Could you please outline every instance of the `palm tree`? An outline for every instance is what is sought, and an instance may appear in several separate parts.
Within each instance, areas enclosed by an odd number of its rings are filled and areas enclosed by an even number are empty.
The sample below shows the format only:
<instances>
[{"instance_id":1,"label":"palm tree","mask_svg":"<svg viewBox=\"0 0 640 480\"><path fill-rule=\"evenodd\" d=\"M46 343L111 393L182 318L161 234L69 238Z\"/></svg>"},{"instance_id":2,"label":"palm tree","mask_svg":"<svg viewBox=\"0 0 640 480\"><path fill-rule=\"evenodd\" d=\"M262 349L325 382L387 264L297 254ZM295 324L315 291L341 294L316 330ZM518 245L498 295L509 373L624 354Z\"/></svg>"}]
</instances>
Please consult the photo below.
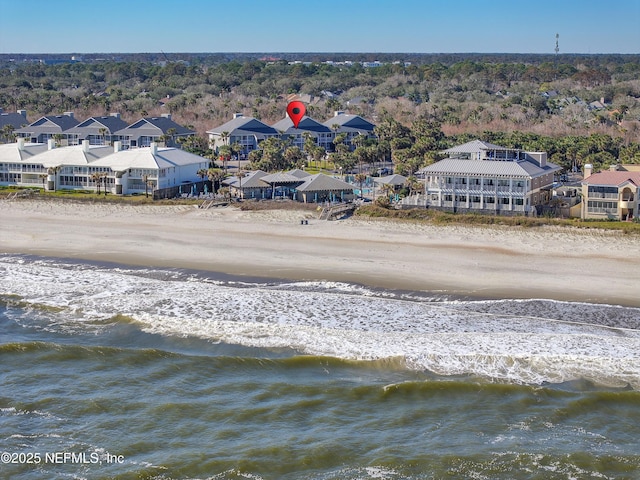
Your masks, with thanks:
<instances>
[{"instance_id":1,"label":"palm tree","mask_svg":"<svg viewBox=\"0 0 640 480\"><path fill-rule=\"evenodd\" d=\"M409 191L409 195L411 195L415 192L417 192L422 189L422 183L414 176L409 176L406 182L406 186L408 187Z\"/></svg>"},{"instance_id":2,"label":"palm tree","mask_svg":"<svg viewBox=\"0 0 640 480\"><path fill-rule=\"evenodd\" d=\"M246 174L245 173L245 172L239 169L236 175L239 181L239 195L242 199L244 196L242 190L242 178L244 178Z\"/></svg>"},{"instance_id":3,"label":"palm tree","mask_svg":"<svg viewBox=\"0 0 640 480\"><path fill-rule=\"evenodd\" d=\"M229 144L230 134L228 131L224 131L220 133L220 139L223 145L227 145Z\"/></svg>"},{"instance_id":4,"label":"palm tree","mask_svg":"<svg viewBox=\"0 0 640 480\"><path fill-rule=\"evenodd\" d=\"M66 137L64 135L60 133L56 133L55 135L54 133L52 137L55 141L55 143L58 148L59 146L60 148L62 140Z\"/></svg>"},{"instance_id":5,"label":"palm tree","mask_svg":"<svg viewBox=\"0 0 640 480\"><path fill-rule=\"evenodd\" d=\"M16 136L13 132L15 128L14 126L10 124L5 124L0 132L5 142L9 143L14 141Z\"/></svg>"},{"instance_id":6,"label":"palm tree","mask_svg":"<svg viewBox=\"0 0 640 480\"><path fill-rule=\"evenodd\" d=\"M148 198L148 190L150 179L149 175L146 174L142 176L142 179L145 185L145 197Z\"/></svg>"},{"instance_id":7,"label":"palm tree","mask_svg":"<svg viewBox=\"0 0 640 480\"><path fill-rule=\"evenodd\" d=\"M368 175L361 173L359 173L355 175L355 179L358 183L359 181L360 193L360 198L363 198L363 182L366 180L367 176Z\"/></svg>"},{"instance_id":8,"label":"palm tree","mask_svg":"<svg viewBox=\"0 0 640 480\"><path fill-rule=\"evenodd\" d=\"M230 145L232 154L237 156L238 164L238 171L239 171L241 167L240 163L241 159L241 153L243 150L243 148L241 144L237 142L234 142L231 146Z\"/></svg>"},{"instance_id":9,"label":"palm tree","mask_svg":"<svg viewBox=\"0 0 640 480\"><path fill-rule=\"evenodd\" d=\"M100 185L102 176L100 172L94 172L90 177L91 181L95 182L97 187L97 195L101 194L100 193Z\"/></svg>"},{"instance_id":10,"label":"palm tree","mask_svg":"<svg viewBox=\"0 0 640 480\"><path fill-rule=\"evenodd\" d=\"M223 164L223 168L226 172L227 168L227 162L231 157L231 147L228 145L224 145L219 148L219 152L221 159L222 157Z\"/></svg>"},{"instance_id":11,"label":"palm tree","mask_svg":"<svg viewBox=\"0 0 640 480\"><path fill-rule=\"evenodd\" d=\"M100 127L102 128L99 128L99 133L102 138L102 145L106 145L106 136L108 132L108 129L104 127Z\"/></svg>"},{"instance_id":12,"label":"palm tree","mask_svg":"<svg viewBox=\"0 0 640 480\"><path fill-rule=\"evenodd\" d=\"M215 191L216 183L220 185L225 176L225 172L221 169L217 168L210 168L207 170L207 174L209 179L212 183L212 190Z\"/></svg>"}]
</instances>

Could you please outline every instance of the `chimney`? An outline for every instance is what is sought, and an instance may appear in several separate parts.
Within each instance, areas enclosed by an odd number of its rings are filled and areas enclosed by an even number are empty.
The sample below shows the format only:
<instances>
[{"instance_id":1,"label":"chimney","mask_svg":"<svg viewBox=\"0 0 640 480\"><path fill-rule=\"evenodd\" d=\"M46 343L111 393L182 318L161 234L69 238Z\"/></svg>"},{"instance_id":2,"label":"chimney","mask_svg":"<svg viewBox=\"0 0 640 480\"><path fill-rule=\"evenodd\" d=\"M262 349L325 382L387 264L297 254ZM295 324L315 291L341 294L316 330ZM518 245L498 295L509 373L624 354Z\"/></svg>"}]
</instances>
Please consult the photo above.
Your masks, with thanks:
<instances>
[{"instance_id":1,"label":"chimney","mask_svg":"<svg viewBox=\"0 0 640 480\"><path fill-rule=\"evenodd\" d=\"M334 111L334 117L341 115L342 115L346 112L342 111Z\"/></svg>"},{"instance_id":2,"label":"chimney","mask_svg":"<svg viewBox=\"0 0 640 480\"><path fill-rule=\"evenodd\" d=\"M74 113L70 111L66 111L68 112L64 112L64 115L71 117L69 118L74 118Z\"/></svg>"},{"instance_id":3,"label":"chimney","mask_svg":"<svg viewBox=\"0 0 640 480\"><path fill-rule=\"evenodd\" d=\"M48 150L53 150L55 147L55 140L53 139L48 139Z\"/></svg>"},{"instance_id":4,"label":"chimney","mask_svg":"<svg viewBox=\"0 0 640 480\"><path fill-rule=\"evenodd\" d=\"M591 164L585 164L584 167L584 180L592 175L593 165Z\"/></svg>"},{"instance_id":5,"label":"chimney","mask_svg":"<svg viewBox=\"0 0 640 480\"><path fill-rule=\"evenodd\" d=\"M170 113L165 113L161 115L163 118L167 118L167 119L171 120L171 118L172 118Z\"/></svg>"},{"instance_id":6,"label":"chimney","mask_svg":"<svg viewBox=\"0 0 640 480\"><path fill-rule=\"evenodd\" d=\"M27 111L25 110L17 110L17 113L23 116L25 119L26 120L27 115Z\"/></svg>"},{"instance_id":7,"label":"chimney","mask_svg":"<svg viewBox=\"0 0 640 480\"><path fill-rule=\"evenodd\" d=\"M158 145L156 142L152 142L150 146L152 155L157 155L158 151Z\"/></svg>"},{"instance_id":8,"label":"chimney","mask_svg":"<svg viewBox=\"0 0 640 480\"><path fill-rule=\"evenodd\" d=\"M615 165L611 165L609 169L611 170L609 171L618 171L620 170L620 166L616 164Z\"/></svg>"},{"instance_id":9,"label":"chimney","mask_svg":"<svg viewBox=\"0 0 640 480\"><path fill-rule=\"evenodd\" d=\"M82 148L83 152L88 153L90 150L90 143L88 139L85 139L82 143Z\"/></svg>"},{"instance_id":10,"label":"chimney","mask_svg":"<svg viewBox=\"0 0 640 480\"><path fill-rule=\"evenodd\" d=\"M114 113L111 113L110 116L113 117L120 119L120 113L116 113L118 112Z\"/></svg>"},{"instance_id":11,"label":"chimney","mask_svg":"<svg viewBox=\"0 0 640 480\"><path fill-rule=\"evenodd\" d=\"M24 151L25 147L25 138L21 137L20 136L17 140L17 144L19 152L20 151Z\"/></svg>"},{"instance_id":12,"label":"chimney","mask_svg":"<svg viewBox=\"0 0 640 480\"><path fill-rule=\"evenodd\" d=\"M239 118L243 117L243 114L241 113L234 113L233 115L233 119Z\"/></svg>"},{"instance_id":13,"label":"chimney","mask_svg":"<svg viewBox=\"0 0 640 480\"><path fill-rule=\"evenodd\" d=\"M113 144L114 149L114 153L120 152L122 149L122 145L121 141L115 141Z\"/></svg>"}]
</instances>

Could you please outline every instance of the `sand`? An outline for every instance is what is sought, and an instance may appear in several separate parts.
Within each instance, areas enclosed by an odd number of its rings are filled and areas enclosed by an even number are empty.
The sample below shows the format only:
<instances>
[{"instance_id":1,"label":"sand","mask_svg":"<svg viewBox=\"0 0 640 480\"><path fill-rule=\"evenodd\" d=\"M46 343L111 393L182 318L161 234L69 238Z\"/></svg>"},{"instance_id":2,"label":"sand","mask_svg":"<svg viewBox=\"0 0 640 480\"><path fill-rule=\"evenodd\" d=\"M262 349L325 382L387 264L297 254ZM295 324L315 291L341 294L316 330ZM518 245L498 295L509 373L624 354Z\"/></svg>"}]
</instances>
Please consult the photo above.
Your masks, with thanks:
<instances>
[{"instance_id":1,"label":"sand","mask_svg":"<svg viewBox=\"0 0 640 480\"><path fill-rule=\"evenodd\" d=\"M1 200L0 205L0 252L31 254L68 258L104 261L144 266L193 268L245 276L298 280L322 280L359 283L375 287L440 292L486 298L545 298L615 304L640 307L640 237L613 232L556 227L497 227L435 226L422 223L352 218L330 222L317 219L315 212L274 210L243 212L232 206L204 210L191 206L93 204L54 200ZM300 225L301 218L308 218L308 225Z\"/></svg>"}]
</instances>

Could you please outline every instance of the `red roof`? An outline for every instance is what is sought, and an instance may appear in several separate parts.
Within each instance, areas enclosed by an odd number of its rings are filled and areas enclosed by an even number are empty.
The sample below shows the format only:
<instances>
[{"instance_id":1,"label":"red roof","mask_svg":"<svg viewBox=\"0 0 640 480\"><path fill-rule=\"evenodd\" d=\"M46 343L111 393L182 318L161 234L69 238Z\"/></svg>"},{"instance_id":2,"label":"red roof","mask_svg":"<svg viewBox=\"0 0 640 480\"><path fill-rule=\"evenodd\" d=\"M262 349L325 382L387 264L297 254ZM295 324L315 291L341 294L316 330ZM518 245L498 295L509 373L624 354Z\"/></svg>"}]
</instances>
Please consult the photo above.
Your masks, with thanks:
<instances>
[{"instance_id":1,"label":"red roof","mask_svg":"<svg viewBox=\"0 0 640 480\"><path fill-rule=\"evenodd\" d=\"M620 171L606 171L594 174L586 178L583 182L584 184L599 185L620 186L628 181L636 186L640 186L640 172Z\"/></svg>"}]
</instances>

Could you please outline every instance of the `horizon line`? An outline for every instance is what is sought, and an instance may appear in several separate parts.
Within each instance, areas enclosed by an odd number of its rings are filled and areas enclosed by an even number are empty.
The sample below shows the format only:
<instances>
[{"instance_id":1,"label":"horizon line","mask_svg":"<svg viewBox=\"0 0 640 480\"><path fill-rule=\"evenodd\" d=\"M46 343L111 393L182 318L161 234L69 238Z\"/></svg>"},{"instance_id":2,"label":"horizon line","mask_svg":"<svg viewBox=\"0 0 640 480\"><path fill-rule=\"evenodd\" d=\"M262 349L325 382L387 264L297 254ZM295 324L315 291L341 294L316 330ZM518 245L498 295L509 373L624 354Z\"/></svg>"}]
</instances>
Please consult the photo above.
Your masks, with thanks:
<instances>
[{"instance_id":1,"label":"horizon line","mask_svg":"<svg viewBox=\"0 0 640 480\"><path fill-rule=\"evenodd\" d=\"M615 52L565 52L561 53L549 52L475 52L468 51L450 52L420 52L400 51L394 52L372 51L181 51L169 52L160 50L158 51L148 51L122 52L114 51L110 52L102 51L88 51L84 52L78 51L56 52L0 52L0 55L133 55L150 54L167 55L171 54L186 55L201 55L232 54L255 55L267 55L280 54L285 55L305 54L350 55L459 55L548 55L552 56L581 55L640 55L640 52L633 53Z\"/></svg>"}]
</instances>

